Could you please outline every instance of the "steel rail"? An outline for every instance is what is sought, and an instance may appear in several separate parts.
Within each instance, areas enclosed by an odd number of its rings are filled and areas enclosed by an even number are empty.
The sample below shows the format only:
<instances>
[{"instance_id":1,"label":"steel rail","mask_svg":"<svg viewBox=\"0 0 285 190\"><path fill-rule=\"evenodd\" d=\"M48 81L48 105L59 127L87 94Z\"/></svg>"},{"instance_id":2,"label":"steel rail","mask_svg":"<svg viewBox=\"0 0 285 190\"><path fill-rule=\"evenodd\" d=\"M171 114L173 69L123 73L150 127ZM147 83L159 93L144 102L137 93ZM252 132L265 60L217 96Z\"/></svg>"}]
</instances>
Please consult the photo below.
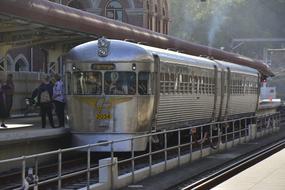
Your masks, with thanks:
<instances>
[{"instance_id":1,"label":"steel rail","mask_svg":"<svg viewBox=\"0 0 285 190\"><path fill-rule=\"evenodd\" d=\"M183 188L181 189L184 190L200 190L209 189L214 187L230 178L235 175L261 161L277 152L281 150L285 147L285 139L283 139L274 144L247 157L239 161L208 176Z\"/></svg>"}]
</instances>

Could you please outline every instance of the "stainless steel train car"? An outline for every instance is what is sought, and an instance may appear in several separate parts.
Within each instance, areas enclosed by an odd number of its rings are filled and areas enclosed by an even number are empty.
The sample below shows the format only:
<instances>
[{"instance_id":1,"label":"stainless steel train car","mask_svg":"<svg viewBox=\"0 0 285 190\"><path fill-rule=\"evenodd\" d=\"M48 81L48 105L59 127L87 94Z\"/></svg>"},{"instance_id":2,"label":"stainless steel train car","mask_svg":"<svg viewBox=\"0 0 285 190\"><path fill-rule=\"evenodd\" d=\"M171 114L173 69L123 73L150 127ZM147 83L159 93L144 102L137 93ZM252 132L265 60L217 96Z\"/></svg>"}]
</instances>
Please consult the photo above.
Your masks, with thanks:
<instances>
[{"instance_id":1,"label":"stainless steel train car","mask_svg":"<svg viewBox=\"0 0 285 190\"><path fill-rule=\"evenodd\" d=\"M172 128L177 128L192 125L241 117L255 114L258 103L260 77L257 70L227 62L207 58L188 55L181 53L118 40L107 40L102 38L97 41L88 42L73 48L67 55L65 60L68 110L69 118L69 124L72 130L74 145L80 145L97 143L133 137L139 135ZM130 143L122 143L114 147L114 151L131 151ZM146 148L147 140L143 139L134 143L135 150L140 151ZM98 147L97 151L110 151L110 147Z\"/></svg>"}]
</instances>

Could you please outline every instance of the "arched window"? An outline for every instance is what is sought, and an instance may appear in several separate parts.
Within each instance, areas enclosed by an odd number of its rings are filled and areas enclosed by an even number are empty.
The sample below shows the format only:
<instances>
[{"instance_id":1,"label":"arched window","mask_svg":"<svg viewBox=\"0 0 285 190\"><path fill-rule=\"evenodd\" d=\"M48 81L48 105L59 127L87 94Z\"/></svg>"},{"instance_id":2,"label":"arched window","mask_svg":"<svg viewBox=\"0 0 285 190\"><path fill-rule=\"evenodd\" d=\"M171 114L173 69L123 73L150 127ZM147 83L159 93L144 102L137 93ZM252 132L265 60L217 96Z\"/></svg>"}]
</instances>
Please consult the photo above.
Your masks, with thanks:
<instances>
[{"instance_id":1,"label":"arched window","mask_svg":"<svg viewBox=\"0 0 285 190\"><path fill-rule=\"evenodd\" d=\"M20 59L16 62L15 67L15 71L28 71L28 67L25 62L21 59Z\"/></svg>"},{"instance_id":2,"label":"arched window","mask_svg":"<svg viewBox=\"0 0 285 190\"><path fill-rule=\"evenodd\" d=\"M20 54L15 58L15 71L29 71L29 63L24 55Z\"/></svg>"},{"instance_id":3,"label":"arched window","mask_svg":"<svg viewBox=\"0 0 285 190\"><path fill-rule=\"evenodd\" d=\"M10 54L9 53L6 57L7 71L14 71L15 67L14 69L14 61ZM4 63L3 66L5 67Z\"/></svg>"},{"instance_id":4,"label":"arched window","mask_svg":"<svg viewBox=\"0 0 285 190\"><path fill-rule=\"evenodd\" d=\"M112 19L116 20L123 21L123 8L121 4L117 1L115 0L113 0L109 2L106 7L106 17Z\"/></svg>"}]
</instances>

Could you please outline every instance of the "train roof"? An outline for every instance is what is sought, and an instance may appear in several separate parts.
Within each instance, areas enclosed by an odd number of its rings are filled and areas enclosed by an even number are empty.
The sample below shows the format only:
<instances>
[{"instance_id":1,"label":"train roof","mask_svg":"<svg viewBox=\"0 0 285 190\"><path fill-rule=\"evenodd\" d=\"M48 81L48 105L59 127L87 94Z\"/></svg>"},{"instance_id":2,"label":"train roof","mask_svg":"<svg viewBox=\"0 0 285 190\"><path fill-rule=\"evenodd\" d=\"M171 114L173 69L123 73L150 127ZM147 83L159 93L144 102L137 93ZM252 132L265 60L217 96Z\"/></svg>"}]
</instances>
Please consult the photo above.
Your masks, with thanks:
<instances>
[{"instance_id":1,"label":"train roof","mask_svg":"<svg viewBox=\"0 0 285 190\"><path fill-rule=\"evenodd\" d=\"M109 52L107 56L103 57L98 56L98 40L79 45L70 50L65 59L74 62L100 62L104 63L133 62L133 61L140 62L149 62L153 60L153 54L157 54L162 62L167 62L186 65L191 65L191 66L204 68L213 69L215 64L219 68L223 67L225 68L229 67L232 72L250 74L257 75L258 71L255 69L245 66L238 65L236 64L218 60L215 60L203 57L199 57L168 50L133 43L125 41L117 40L108 40L110 43L109 48Z\"/></svg>"},{"instance_id":2,"label":"train roof","mask_svg":"<svg viewBox=\"0 0 285 190\"><path fill-rule=\"evenodd\" d=\"M99 56L98 53L99 48L98 47L98 40L96 40L79 45L71 49L69 53L66 56L66 60L74 62L110 62L114 63L119 62L130 62L134 61L141 62L148 62L153 60L153 55L145 49L141 47L137 44L118 40L108 40L110 43L109 48L109 52L107 56Z\"/></svg>"},{"instance_id":3,"label":"train roof","mask_svg":"<svg viewBox=\"0 0 285 190\"><path fill-rule=\"evenodd\" d=\"M243 66L228 62L224 61L211 59L209 58L194 56L178 52L167 50L146 46L141 46L143 47L147 50L152 52L154 54L160 55L159 56L162 61L175 62L178 64L185 64L197 67L204 68L213 69L214 65L217 65L219 69L221 66L224 68L230 67L231 72L248 74L257 75L258 71L255 69L245 66Z\"/></svg>"}]
</instances>

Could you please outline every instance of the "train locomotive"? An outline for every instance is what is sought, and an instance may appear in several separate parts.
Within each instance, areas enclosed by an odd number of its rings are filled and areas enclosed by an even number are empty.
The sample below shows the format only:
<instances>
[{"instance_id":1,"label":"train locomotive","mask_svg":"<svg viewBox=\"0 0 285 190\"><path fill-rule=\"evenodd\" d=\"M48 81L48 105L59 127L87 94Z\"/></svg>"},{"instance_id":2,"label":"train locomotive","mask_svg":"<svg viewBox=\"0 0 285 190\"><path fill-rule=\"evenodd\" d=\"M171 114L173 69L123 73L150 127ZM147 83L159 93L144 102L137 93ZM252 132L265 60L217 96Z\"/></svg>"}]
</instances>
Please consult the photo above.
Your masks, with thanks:
<instances>
[{"instance_id":1,"label":"train locomotive","mask_svg":"<svg viewBox=\"0 0 285 190\"><path fill-rule=\"evenodd\" d=\"M193 56L174 51L157 48L125 41L101 38L95 41L88 42L75 47L65 57L66 83L69 124L73 138L73 144L78 146L135 137L144 134L170 129L207 123L214 121L220 121L254 115L258 105L260 74L256 69L210 58ZM146 150L147 139L134 141L134 151ZM131 151L131 144L125 142L114 145L114 151ZM110 147L99 146L95 151L110 151Z\"/></svg>"}]
</instances>

